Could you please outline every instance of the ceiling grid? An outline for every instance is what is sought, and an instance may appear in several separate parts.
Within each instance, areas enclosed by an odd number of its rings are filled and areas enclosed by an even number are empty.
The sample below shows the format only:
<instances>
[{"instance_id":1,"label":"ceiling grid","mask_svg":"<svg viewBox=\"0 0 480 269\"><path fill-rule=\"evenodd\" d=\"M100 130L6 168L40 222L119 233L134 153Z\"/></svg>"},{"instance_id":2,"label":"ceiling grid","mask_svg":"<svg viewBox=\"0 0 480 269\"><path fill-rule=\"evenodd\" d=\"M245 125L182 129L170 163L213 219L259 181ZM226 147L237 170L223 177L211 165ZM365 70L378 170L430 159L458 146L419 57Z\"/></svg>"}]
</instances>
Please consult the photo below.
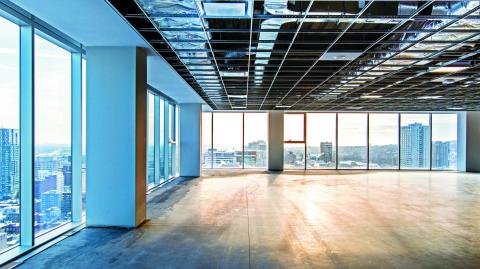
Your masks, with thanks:
<instances>
[{"instance_id":1,"label":"ceiling grid","mask_svg":"<svg viewBox=\"0 0 480 269\"><path fill-rule=\"evenodd\" d=\"M314 0L296 1L286 0L108 0L157 51L214 110L241 110L370 111L415 111L480 110L479 88L480 84L478 54L480 42L480 1L336 1Z\"/></svg>"}]
</instances>

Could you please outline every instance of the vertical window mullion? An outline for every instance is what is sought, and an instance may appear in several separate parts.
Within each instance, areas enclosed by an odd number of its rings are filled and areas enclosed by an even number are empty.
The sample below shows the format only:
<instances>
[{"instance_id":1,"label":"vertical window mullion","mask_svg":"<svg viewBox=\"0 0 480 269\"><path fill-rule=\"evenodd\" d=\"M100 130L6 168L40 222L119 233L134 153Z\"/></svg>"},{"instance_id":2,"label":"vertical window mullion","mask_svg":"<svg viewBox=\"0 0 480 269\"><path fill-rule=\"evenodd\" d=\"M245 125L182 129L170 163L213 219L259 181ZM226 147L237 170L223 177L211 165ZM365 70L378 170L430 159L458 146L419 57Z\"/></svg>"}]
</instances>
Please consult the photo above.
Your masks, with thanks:
<instances>
[{"instance_id":1,"label":"vertical window mullion","mask_svg":"<svg viewBox=\"0 0 480 269\"><path fill-rule=\"evenodd\" d=\"M20 242L21 246L33 246L34 242L33 221L34 208L33 203L34 157L34 58L33 54L34 48L34 33L32 25L26 25L20 27L20 194L20 201L21 222L20 229L21 229Z\"/></svg>"}]
</instances>

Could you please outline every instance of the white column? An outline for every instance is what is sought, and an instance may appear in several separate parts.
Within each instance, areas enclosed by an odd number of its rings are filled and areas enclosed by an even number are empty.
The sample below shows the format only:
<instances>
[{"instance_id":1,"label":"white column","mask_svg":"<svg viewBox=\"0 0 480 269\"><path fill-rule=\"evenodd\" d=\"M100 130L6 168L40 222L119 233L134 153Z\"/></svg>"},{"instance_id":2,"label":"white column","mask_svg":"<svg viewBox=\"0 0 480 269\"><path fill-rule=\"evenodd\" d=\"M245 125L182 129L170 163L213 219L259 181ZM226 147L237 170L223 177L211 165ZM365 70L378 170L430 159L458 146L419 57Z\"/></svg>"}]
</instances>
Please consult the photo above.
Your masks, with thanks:
<instances>
[{"instance_id":1,"label":"white column","mask_svg":"<svg viewBox=\"0 0 480 269\"><path fill-rule=\"evenodd\" d=\"M133 47L88 47L87 52L87 126L87 166L86 201L87 213L86 220L87 226L103 226L134 227L139 225L146 219L146 139L147 95L146 72L146 53L141 49Z\"/></svg>"},{"instance_id":2,"label":"white column","mask_svg":"<svg viewBox=\"0 0 480 269\"><path fill-rule=\"evenodd\" d=\"M269 111L268 128L268 171L283 171L284 167L284 130L284 115L283 111Z\"/></svg>"},{"instance_id":3,"label":"white column","mask_svg":"<svg viewBox=\"0 0 480 269\"><path fill-rule=\"evenodd\" d=\"M180 176L191 176L196 177L200 176L201 168L201 122L201 104L194 103L179 104L179 123L180 131L179 129L180 137Z\"/></svg>"}]
</instances>

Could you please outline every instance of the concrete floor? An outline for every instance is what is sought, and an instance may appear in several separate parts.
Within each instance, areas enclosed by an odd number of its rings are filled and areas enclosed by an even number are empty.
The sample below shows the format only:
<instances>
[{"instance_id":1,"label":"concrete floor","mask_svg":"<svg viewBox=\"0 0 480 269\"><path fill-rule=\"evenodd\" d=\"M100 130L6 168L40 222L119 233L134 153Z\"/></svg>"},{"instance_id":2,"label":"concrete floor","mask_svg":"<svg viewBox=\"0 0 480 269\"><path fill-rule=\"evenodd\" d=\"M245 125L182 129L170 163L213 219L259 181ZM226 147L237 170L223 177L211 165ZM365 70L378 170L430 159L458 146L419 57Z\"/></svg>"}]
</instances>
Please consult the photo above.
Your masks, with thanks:
<instances>
[{"instance_id":1,"label":"concrete floor","mask_svg":"<svg viewBox=\"0 0 480 269\"><path fill-rule=\"evenodd\" d=\"M480 175L443 172L367 172L343 171L271 174L245 171L215 171L209 176L184 182L165 191L155 193L149 203L149 221L139 229L130 230L112 229L85 229L23 263L20 268L247 268L480 268Z\"/></svg>"}]
</instances>

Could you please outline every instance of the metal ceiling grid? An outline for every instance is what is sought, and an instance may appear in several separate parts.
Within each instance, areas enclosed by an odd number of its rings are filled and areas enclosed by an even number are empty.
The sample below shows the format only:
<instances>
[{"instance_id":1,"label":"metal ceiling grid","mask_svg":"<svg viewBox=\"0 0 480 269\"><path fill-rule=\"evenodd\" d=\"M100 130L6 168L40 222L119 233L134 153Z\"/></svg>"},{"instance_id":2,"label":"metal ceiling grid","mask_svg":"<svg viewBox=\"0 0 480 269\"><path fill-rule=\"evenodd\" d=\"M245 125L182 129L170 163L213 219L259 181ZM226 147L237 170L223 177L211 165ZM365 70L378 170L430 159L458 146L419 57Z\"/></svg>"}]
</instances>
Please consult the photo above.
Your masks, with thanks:
<instances>
[{"instance_id":1,"label":"metal ceiling grid","mask_svg":"<svg viewBox=\"0 0 480 269\"><path fill-rule=\"evenodd\" d=\"M213 109L226 110L348 110L391 111L444 110L453 109L476 110L480 109L478 52L480 40L480 1L335 1L313 0L296 1L282 0L108 0L132 25L177 71Z\"/></svg>"}]
</instances>

